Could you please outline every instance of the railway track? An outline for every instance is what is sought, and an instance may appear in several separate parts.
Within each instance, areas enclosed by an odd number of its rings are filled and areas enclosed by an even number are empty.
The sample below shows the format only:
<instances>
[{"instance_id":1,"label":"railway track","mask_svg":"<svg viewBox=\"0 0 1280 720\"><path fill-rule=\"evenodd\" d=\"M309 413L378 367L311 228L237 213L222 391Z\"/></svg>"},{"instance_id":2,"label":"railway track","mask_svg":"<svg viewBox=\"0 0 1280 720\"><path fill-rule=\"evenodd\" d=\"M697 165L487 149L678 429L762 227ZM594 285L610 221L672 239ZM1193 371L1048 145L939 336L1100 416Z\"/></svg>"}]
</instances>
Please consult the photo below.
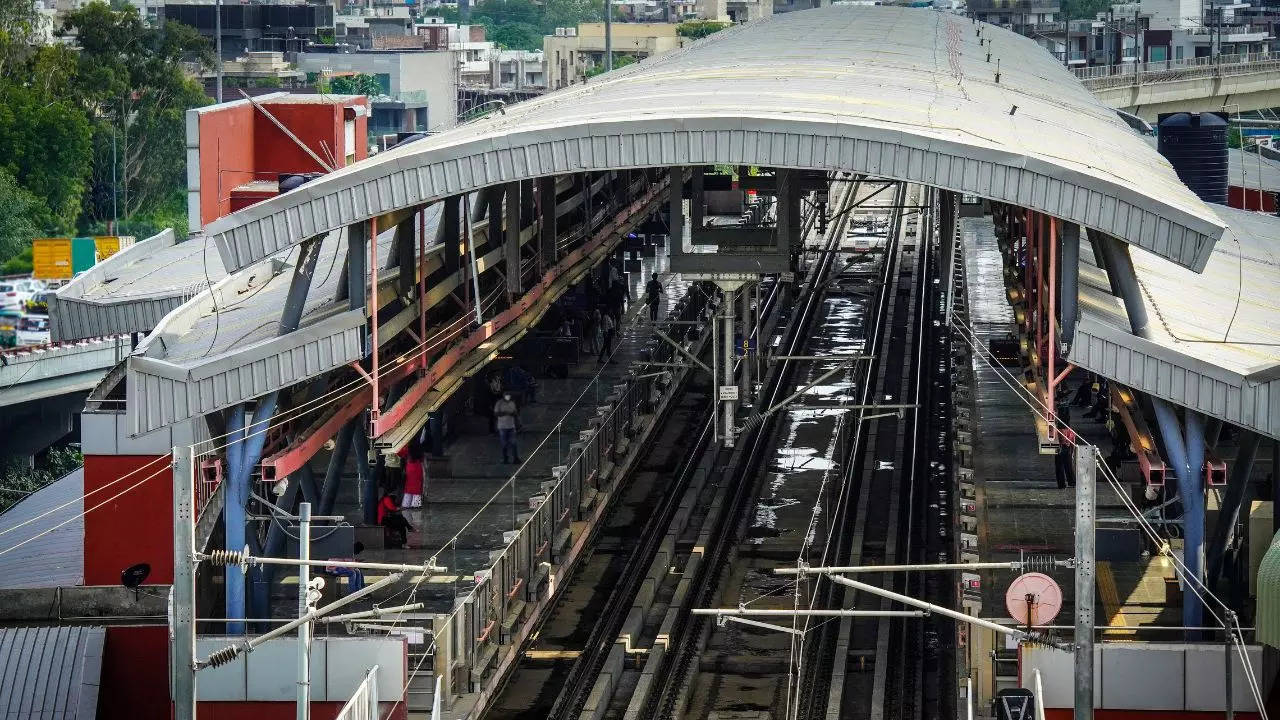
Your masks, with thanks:
<instances>
[{"instance_id":1,"label":"railway track","mask_svg":"<svg viewBox=\"0 0 1280 720\"><path fill-rule=\"evenodd\" d=\"M932 218L927 210L932 198L924 188L857 181L833 186L833 224L819 243L795 302L783 302L777 286L768 294L766 335L775 337L775 355L806 358L771 362L755 408L765 408L816 382L794 401L800 408L749 418L734 450L721 449L712 440L707 386L695 385L676 411L663 439L685 452L657 451L600 534L599 547L563 591L564 599L544 626L570 627L551 645L535 637L493 717L604 718L699 718L754 710L759 718L935 718L947 691L936 682L943 662L936 639L947 635L932 618L784 617L767 630L690 614L691 608L742 607L769 609L890 609L875 596L850 594L820 575L798 583L772 574L776 566L919 562L938 555L946 540L927 540L938 524L921 521L937 493L929 465L942 455L928 449L936 435L933 397L947 385L935 366L946 348L930 342L938 302L931 248ZM949 584L886 574L880 580L893 589L946 602ZM853 251L878 234L884 240L877 260ZM901 413L882 413L867 405L908 405ZM864 406L852 411L822 407L842 403Z\"/></svg>"}]
</instances>

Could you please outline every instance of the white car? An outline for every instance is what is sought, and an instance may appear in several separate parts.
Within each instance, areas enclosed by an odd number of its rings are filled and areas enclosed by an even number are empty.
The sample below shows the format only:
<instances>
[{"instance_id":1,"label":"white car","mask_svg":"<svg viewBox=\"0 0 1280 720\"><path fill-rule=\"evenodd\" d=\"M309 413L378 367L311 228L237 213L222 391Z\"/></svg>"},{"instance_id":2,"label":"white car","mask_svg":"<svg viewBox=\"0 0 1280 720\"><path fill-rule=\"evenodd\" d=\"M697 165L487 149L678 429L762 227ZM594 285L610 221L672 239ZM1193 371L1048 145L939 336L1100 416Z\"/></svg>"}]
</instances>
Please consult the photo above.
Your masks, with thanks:
<instances>
[{"instance_id":1,"label":"white car","mask_svg":"<svg viewBox=\"0 0 1280 720\"><path fill-rule=\"evenodd\" d=\"M24 308L26 300L30 298L32 293L26 284L21 281L4 281L0 283L0 309L16 309L21 310Z\"/></svg>"},{"instance_id":2,"label":"white car","mask_svg":"<svg viewBox=\"0 0 1280 720\"><path fill-rule=\"evenodd\" d=\"M17 345L24 346L49 344L51 340L49 316L30 314L22 317L18 320L16 331Z\"/></svg>"}]
</instances>

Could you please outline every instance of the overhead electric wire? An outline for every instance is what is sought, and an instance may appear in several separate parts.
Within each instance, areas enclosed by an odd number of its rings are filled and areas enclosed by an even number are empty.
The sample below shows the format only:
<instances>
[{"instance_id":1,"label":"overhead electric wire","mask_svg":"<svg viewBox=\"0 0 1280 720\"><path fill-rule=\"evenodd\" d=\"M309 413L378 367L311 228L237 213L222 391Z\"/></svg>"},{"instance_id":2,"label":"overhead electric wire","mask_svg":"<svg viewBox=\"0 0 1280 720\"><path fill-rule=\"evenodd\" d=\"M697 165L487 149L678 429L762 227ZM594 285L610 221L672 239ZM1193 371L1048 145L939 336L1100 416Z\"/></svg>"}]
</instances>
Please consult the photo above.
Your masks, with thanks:
<instances>
[{"instance_id":1,"label":"overhead electric wire","mask_svg":"<svg viewBox=\"0 0 1280 720\"><path fill-rule=\"evenodd\" d=\"M1212 599L1230 616L1235 615L1230 607L1195 577L1178 556L1170 551L1168 543L1145 518L1128 496L1107 463L1103 461L1097 464L1103 476L1126 508L1154 543L1161 554L1169 558L1184 587L1189 588L1207 610L1228 634L1237 653L1241 658L1242 664L1259 712L1263 720L1268 718L1258 683L1242 637L1243 633L1237 619L1234 631L1206 600L1205 593ZM976 355L1043 421L1050 424L1050 419L1027 398L1028 396L1043 408L1047 409L1043 401L1017 382L1011 382L1005 377L1007 371L1003 372L987 358L991 351L982 347L973 328L953 315L953 325L960 328L962 337L974 350ZM1071 445L1076 445L1074 438L1082 436L1063 421L1062 425L1071 431L1072 436L1063 438Z\"/></svg>"}]
</instances>

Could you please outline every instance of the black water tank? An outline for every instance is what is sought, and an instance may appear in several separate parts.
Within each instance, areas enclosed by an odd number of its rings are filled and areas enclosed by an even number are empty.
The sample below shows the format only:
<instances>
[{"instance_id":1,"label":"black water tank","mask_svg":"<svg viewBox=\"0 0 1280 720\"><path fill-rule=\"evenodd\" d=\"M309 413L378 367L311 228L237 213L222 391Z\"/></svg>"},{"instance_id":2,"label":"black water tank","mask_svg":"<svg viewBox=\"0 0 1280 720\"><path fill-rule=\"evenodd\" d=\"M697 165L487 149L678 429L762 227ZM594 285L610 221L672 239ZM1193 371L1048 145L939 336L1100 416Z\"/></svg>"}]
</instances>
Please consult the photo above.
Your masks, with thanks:
<instances>
[{"instance_id":1,"label":"black water tank","mask_svg":"<svg viewBox=\"0 0 1280 720\"><path fill-rule=\"evenodd\" d=\"M1172 164L1180 179L1205 202L1226 204L1228 199L1228 122L1225 113L1184 113L1159 114L1158 121L1158 150Z\"/></svg>"}]
</instances>

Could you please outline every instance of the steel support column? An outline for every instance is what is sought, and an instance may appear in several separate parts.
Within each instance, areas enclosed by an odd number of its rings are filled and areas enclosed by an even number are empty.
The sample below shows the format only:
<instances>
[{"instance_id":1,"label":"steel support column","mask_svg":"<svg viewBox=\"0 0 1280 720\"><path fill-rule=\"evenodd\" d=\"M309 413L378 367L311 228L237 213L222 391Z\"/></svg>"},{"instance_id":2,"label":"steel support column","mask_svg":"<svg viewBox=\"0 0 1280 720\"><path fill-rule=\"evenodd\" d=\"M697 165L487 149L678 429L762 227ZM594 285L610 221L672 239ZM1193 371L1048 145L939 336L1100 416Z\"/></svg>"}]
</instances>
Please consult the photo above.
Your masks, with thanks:
<instances>
[{"instance_id":1,"label":"steel support column","mask_svg":"<svg viewBox=\"0 0 1280 720\"><path fill-rule=\"evenodd\" d=\"M439 232L440 241L444 244L442 256L443 262L446 272L452 274L458 272L461 266L461 254L460 245L461 239L460 196L451 196L444 199Z\"/></svg>"},{"instance_id":2,"label":"steel support column","mask_svg":"<svg viewBox=\"0 0 1280 720\"><path fill-rule=\"evenodd\" d=\"M1247 494L1247 488L1260 443L1260 436L1253 431L1242 430L1239 448L1233 464L1226 491L1219 508L1218 518L1214 529L1213 536L1208 546L1206 585L1211 588L1215 586L1221 574L1227 550L1227 546L1233 535L1242 505Z\"/></svg>"},{"instance_id":3,"label":"steel support column","mask_svg":"<svg viewBox=\"0 0 1280 720\"><path fill-rule=\"evenodd\" d=\"M1064 355L1068 354L1074 335L1078 314L1080 227L1074 223L1062 222L1059 237L1060 251L1059 276L1059 305L1062 349Z\"/></svg>"},{"instance_id":4,"label":"steel support column","mask_svg":"<svg viewBox=\"0 0 1280 720\"><path fill-rule=\"evenodd\" d=\"M740 398L742 402L750 402L753 389L751 367L751 360L749 351L753 331L751 307L752 303L752 296L749 285L744 285L739 294L741 302L740 314L742 331L742 344L743 356L741 365L740 388Z\"/></svg>"},{"instance_id":5,"label":"steel support column","mask_svg":"<svg viewBox=\"0 0 1280 720\"><path fill-rule=\"evenodd\" d=\"M274 582L277 565L264 564L253 567L252 574L251 612L254 618L269 618L271 589ZM282 522L278 519L269 524L267 536L262 555L269 557L282 557L286 546L287 537ZM295 472L287 478L285 492L276 499L276 505L286 512L292 513L297 502L301 487L300 472ZM256 630L262 633L271 628L261 624Z\"/></svg>"},{"instance_id":6,"label":"steel support column","mask_svg":"<svg viewBox=\"0 0 1280 720\"><path fill-rule=\"evenodd\" d=\"M238 460L226 479L224 510L224 547L229 550L242 550L246 544L245 524L252 469L260 460L270 420L274 414L279 396L279 390L267 394L257 401L251 424L238 432L243 421L243 410L233 410L228 423L232 447L228 447L228 457ZM321 237L308 239L301 245L282 312L277 334L282 336L299 328L319 252ZM245 617L245 575L238 566L227 566L225 580L226 618L241 619ZM244 622L229 622L227 626L227 634L243 634L245 630Z\"/></svg>"},{"instance_id":7,"label":"steel support column","mask_svg":"<svg viewBox=\"0 0 1280 720\"><path fill-rule=\"evenodd\" d=\"M503 213L504 233L504 254L507 292L514 296L522 294L522 268L520 248L520 237L523 224L520 204L520 183L508 183L505 195L505 209ZM491 218L490 233L494 232Z\"/></svg>"},{"instance_id":8,"label":"steel support column","mask_svg":"<svg viewBox=\"0 0 1280 720\"><path fill-rule=\"evenodd\" d=\"M670 170L670 178L668 192L668 236L669 240L668 253L674 255L683 254L683 245L685 221L682 196L683 176L683 168L673 166Z\"/></svg>"},{"instance_id":9,"label":"steel support column","mask_svg":"<svg viewBox=\"0 0 1280 720\"><path fill-rule=\"evenodd\" d=\"M556 207L557 203L556 180L555 175L538 178L539 238L539 255L540 261L539 278L548 269L555 265L557 261L557 218Z\"/></svg>"},{"instance_id":10,"label":"steel support column","mask_svg":"<svg viewBox=\"0 0 1280 720\"><path fill-rule=\"evenodd\" d=\"M364 524L369 525L377 525L377 505L379 501L379 496L376 478L371 470L369 438L365 432L356 432L353 436L353 448L355 452L357 472L360 490L361 507ZM363 413L354 422L360 422L362 427L368 427L367 413Z\"/></svg>"},{"instance_id":11,"label":"steel support column","mask_svg":"<svg viewBox=\"0 0 1280 720\"><path fill-rule=\"evenodd\" d=\"M174 539L171 642L170 655L174 719L179 720L195 720L197 690L196 667L195 583L196 569L194 532L196 521L194 505L195 459L192 445L173 448L172 470Z\"/></svg>"},{"instance_id":12,"label":"steel support column","mask_svg":"<svg viewBox=\"0 0 1280 720\"><path fill-rule=\"evenodd\" d=\"M1074 671L1075 679L1074 720L1093 720L1093 708L1095 596L1096 500L1096 447L1081 444L1075 446L1076 500L1075 563L1075 590Z\"/></svg>"},{"instance_id":13,"label":"steel support column","mask_svg":"<svg viewBox=\"0 0 1280 720\"><path fill-rule=\"evenodd\" d=\"M692 169L690 207L691 224L694 232L701 230L704 222L704 166L694 166Z\"/></svg>"}]
</instances>

